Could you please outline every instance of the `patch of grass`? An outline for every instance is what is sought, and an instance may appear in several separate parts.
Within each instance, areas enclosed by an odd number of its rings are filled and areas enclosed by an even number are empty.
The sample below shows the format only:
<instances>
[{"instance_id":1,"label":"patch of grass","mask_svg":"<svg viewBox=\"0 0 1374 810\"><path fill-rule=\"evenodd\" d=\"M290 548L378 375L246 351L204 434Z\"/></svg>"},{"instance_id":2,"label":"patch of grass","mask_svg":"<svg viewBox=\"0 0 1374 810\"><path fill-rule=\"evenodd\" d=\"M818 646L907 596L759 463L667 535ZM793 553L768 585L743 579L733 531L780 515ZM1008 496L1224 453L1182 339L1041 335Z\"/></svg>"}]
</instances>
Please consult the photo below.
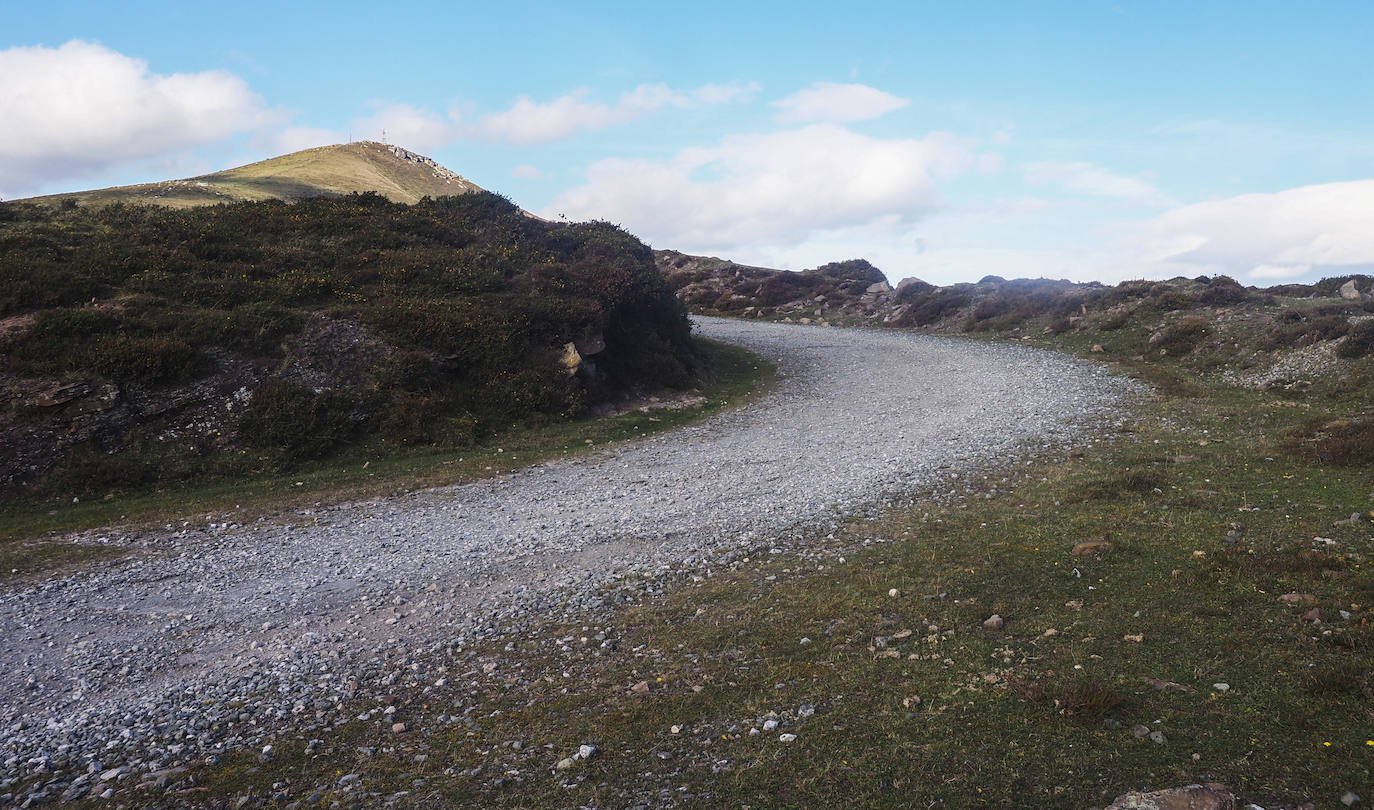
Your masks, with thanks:
<instances>
[{"instance_id":1,"label":"patch of grass","mask_svg":"<svg viewBox=\"0 0 1374 810\"><path fill-rule=\"evenodd\" d=\"M661 408L609 417L533 425L515 425L466 449L416 449L378 440L285 473L248 476L233 481L164 489L131 496L111 496L56 504L50 499L11 500L0 505L0 577L30 576L89 558L92 548L51 536L123 524L153 526L205 520L217 515L240 522L289 509L391 494L400 491L462 483L512 472L534 464L603 448L676 428L748 402L772 386L776 369L768 361L743 349L706 338L695 339L703 361L703 404L683 409ZM136 471L118 466L102 473L111 489ZM107 455L94 452L92 459L109 463ZM96 474L87 468L82 479Z\"/></svg>"}]
</instances>

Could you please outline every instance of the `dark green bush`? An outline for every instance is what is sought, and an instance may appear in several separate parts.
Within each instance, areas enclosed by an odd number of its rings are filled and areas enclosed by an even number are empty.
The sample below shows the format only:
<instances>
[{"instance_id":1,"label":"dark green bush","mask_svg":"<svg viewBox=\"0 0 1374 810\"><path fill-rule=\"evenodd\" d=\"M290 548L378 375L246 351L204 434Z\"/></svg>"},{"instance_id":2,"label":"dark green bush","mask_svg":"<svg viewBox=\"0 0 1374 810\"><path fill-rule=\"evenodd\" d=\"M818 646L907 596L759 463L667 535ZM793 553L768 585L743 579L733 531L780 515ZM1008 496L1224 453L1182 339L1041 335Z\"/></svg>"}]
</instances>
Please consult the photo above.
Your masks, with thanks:
<instances>
[{"instance_id":1,"label":"dark green bush","mask_svg":"<svg viewBox=\"0 0 1374 810\"><path fill-rule=\"evenodd\" d=\"M1323 424L1309 424L1298 427L1287 435L1285 447L1291 452L1311 458L1323 464L1346 467L1354 467L1374 465L1374 416L1366 414Z\"/></svg>"},{"instance_id":2,"label":"dark green bush","mask_svg":"<svg viewBox=\"0 0 1374 810\"><path fill-rule=\"evenodd\" d=\"M104 336L93 342L79 366L115 382L158 385L184 381L204 374L213 366L207 359L184 341L174 337L132 337L125 334Z\"/></svg>"},{"instance_id":3,"label":"dark green bush","mask_svg":"<svg viewBox=\"0 0 1374 810\"><path fill-rule=\"evenodd\" d=\"M1147 352L1176 356L1186 355L1193 351L1212 331L1206 320L1199 317L1187 317L1165 328L1150 338L1145 347Z\"/></svg>"},{"instance_id":4,"label":"dark green bush","mask_svg":"<svg viewBox=\"0 0 1374 810\"><path fill-rule=\"evenodd\" d=\"M354 416L355 399L346 392L334 390L315 391L309 386L273 379L256 390L240 422L241 435L250 446L281 451L289 461L319 458L327 455L359 434L366 421Z\"/></svg>"},{"instance_id":5,"label":"dark green bush","mask_svg":"<svg viewBox=\"0 0 1374 810\"><path fill-rule=\"evenodd\" d=\"M1349 359L1357 359L1374 354L1374 320L1366 320L1350 328L1344 340L1336 351L1341 357Z\"/></svg>"},{"instance_id":6,"label":"dark green bush","mask_svg":"<svg viewBox=\"0 0 1374 810\"><path fill-rule=\"evenodd\" d=\"M1246 289L1233 279L1227 276L1219 275L1207 282L1207 287L1198 298L1199 302L1206 306L1218 306L1242 303L1253 297Z\"/></svg>"},{"instance_id":7,"label":"dark green bush","mask_svg":"<svg viewBox=\"0 0 1374 810\"><path fill-rule=\"evenodd\" d=\"M1341 315L1318 315L1310 318L1299 312L1290 310L1282 314L1275 328L1266 334L1260 345L1266 350L1303 347L1320 341L1331 340L1344 336L1350 329L1348 319Z\"/></svg>"},{"instance_id":8,"label":"dark green bush","mask_svg":"<svg viewBox=\"0 0 1374 810\"><path fill-rule=\"evenodd\" d=\"M852 259L846 261L834 262L804 271L803 275L819 276L837 280L846 280L859 282L865 287L875 283L887 281L885 275L868 261L863 259Z\"/></svg>"}]
</instances>

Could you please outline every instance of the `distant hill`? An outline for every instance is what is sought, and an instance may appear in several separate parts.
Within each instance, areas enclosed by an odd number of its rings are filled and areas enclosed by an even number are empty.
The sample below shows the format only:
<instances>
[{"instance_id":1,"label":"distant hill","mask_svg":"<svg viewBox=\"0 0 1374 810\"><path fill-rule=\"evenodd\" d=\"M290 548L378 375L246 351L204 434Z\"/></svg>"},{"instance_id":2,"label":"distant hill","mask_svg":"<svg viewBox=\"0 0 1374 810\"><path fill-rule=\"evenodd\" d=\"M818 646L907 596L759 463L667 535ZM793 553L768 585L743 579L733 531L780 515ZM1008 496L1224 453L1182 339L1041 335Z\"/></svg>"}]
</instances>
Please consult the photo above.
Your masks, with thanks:
<instances>
[{"instance_id":1,"label":"distant hill","mask_svg":"<svg viewBox=\"0 0 1374 810\"><path fill-rule=\"evenodd\" d=\"M655 263L691 313L820 325L886 327L954 335L967 334L1032 341L1060 348L1088 348L1146 364L1178 364L1198 374L1227 372L1243 385L1270 390L1322 392L1374 406L1374 278L1363 274L1332 277L1310 284L1287 284L1267 288L1245 287L1227 276L1126 281L1114 286L1045 279L1006 279L990 275L976 282L937 286L910 277L891 287L879 270L860 258L796 272L764 268L666 250L655 251Z\"/></svg>"},{"instance_id":2,"label":"distant hill","mask_svg":"<svg viewBox=\"0 0 1374 810\"><path fill-rule=\"evenodd\" d=\"M367 141L309 149L210 174L190 178L29 198L28 203L59 204L71 200L82 206L98 206L118 202L182 208L219 203L276 199L292 202L305 198L342 196L351 193L375 192L394 202L415 203L425 196L436 197L473 193L483 189L427 157L396 146Z\"/></svg>"}]
</instances>

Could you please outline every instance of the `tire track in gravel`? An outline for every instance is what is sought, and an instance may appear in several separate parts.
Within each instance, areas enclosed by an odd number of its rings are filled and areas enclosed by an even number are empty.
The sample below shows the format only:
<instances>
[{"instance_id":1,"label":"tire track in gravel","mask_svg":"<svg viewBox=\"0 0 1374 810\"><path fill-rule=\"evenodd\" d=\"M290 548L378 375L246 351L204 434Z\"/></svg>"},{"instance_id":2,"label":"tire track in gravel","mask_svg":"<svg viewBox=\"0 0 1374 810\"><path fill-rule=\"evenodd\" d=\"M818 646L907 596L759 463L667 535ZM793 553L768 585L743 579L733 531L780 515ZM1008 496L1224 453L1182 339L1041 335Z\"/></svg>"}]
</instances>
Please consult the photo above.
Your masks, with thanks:
<instances>
[{"instance_id":1,"label":"tire track in gravel","mask_svg":"<svg viewBox=\"0 0 1374 810\"><path fill-rule=\"evenodd\" d=\"M451 643L500 632L544 615L600 605L597 587L628 571L650 574L667 566L699 564L751 538L840 516L929 483L954 470L1067 443L1118 411L1131 384L1092 364L1026 347L909 334L699 318L699 332L745 346L779 363L777 390L749 407L636 443L476 483L315 510L296 521L210 527L193 537L165 538L154 555L107 563L44 584L0 593L0 775L18 779L41 757L51 771L81 769L97 748L103 762L175 762L215 746L252 743L254 732L221 730L206 722L237 696L271 694L257 703L266 726L328 705L384 676L383 649Z\"/></svg>"}]
</instances>

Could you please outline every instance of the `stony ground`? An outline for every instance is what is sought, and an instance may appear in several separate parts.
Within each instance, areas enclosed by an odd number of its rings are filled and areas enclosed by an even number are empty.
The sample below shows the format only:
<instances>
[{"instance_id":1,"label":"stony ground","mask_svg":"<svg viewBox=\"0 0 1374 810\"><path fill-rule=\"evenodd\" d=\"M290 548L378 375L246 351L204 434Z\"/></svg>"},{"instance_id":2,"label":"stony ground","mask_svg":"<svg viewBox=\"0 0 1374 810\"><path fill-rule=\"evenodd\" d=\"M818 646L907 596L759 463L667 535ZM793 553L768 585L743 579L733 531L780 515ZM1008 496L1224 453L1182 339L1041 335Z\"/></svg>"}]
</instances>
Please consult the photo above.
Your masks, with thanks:
<instances>
[{"instance_id":1,"label":"stony ground","mask_svg":"<svg viewBox=\"0 0 1374 810\"><path fill-rule=\"evenodd\" d=\"M355 697L368 702L423 672L434 654L475 640L520 631L535 620L596 610L625 588L651 589L664 572L706 567L748 552L790 526L817 526L1008 457L1086 438L1086 429L1120 413L1130 385L1099 368L1044 351L918 335L700 319L700 332L749 347L778 363L781 382L773 393L750 407L675 433L465 486L317 509L245 525L216 521L140 536L111 532L107 541L146 548L128 559L0 594L0 806L34 797L85 796L188 761L270 741L286 726L324 732L347 718Z\"/></svg>"}]
</instances>

